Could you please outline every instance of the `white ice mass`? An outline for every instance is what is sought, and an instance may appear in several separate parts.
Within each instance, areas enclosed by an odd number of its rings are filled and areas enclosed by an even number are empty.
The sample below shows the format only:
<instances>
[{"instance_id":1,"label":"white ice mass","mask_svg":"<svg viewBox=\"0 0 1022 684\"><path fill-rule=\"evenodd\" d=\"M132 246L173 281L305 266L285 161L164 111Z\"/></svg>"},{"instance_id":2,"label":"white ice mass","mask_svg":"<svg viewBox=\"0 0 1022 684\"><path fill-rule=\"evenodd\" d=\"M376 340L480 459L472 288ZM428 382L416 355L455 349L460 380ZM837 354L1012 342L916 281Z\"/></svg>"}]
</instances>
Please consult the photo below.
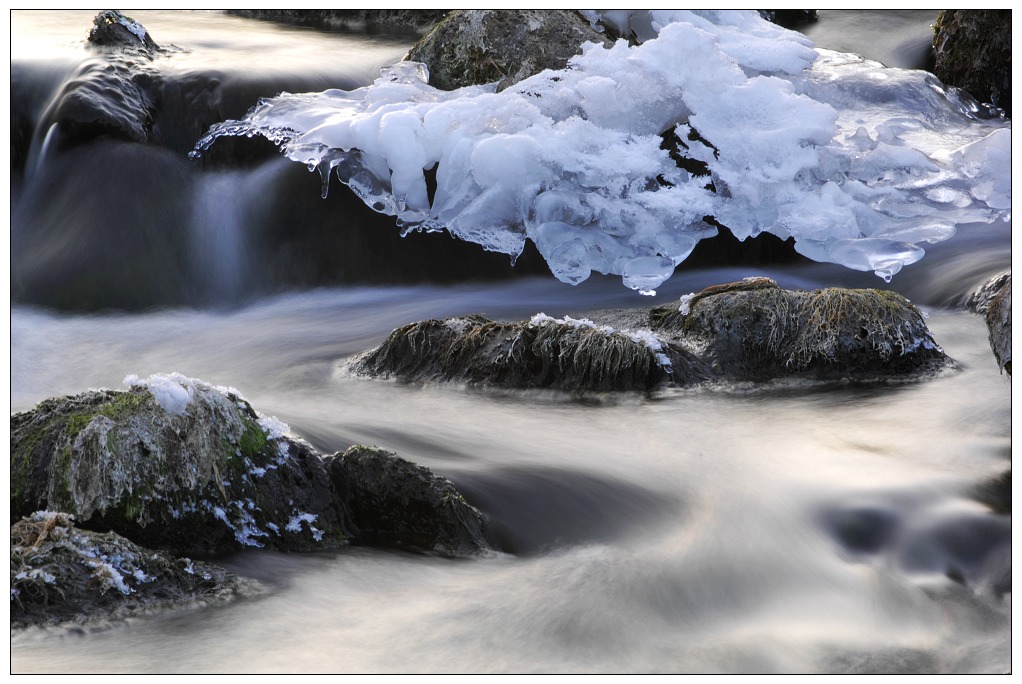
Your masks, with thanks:
<instances>
[{"instance_id":1,"label":"white ice mass","mask_svg":"<svg viewBox=\"0 0 1022 684\"><path fill-rule=\"evenodd\" d=\"M288 158L319 169L327 184L333 172L376 211L394 215L403 228L446 232L514 257L532 239L558 279L577 285L594 271L622 275L625 285L649 293L666 280L700 240L718 232L702 220L710 215L742 239L765 232L796 240L796 249L808 257L890 277L925 254L920 244L946 240L962 222L1008 220L1010 209L1010 120L985 116L982 109L926 72L888 68L857 56L816 49L806 37L762 20L755 11L635 11L613 15L614 23L635 22L650 39L634 47L621 40L609 48L587 43L563 71L546 70L497 94L491 86L474 86L448 92L428 87L426 67L409 61L386 68L375 84L352 91L288 94L262 101L241 120L221 123L196 145L197 154L221 136L261 134L277 143ZM675 132L674 153L705 164L710 175L692 174L675 163L664 132ZM437 191L430 202L425 171L435 168Z\"/></svg>"}]
</instances>

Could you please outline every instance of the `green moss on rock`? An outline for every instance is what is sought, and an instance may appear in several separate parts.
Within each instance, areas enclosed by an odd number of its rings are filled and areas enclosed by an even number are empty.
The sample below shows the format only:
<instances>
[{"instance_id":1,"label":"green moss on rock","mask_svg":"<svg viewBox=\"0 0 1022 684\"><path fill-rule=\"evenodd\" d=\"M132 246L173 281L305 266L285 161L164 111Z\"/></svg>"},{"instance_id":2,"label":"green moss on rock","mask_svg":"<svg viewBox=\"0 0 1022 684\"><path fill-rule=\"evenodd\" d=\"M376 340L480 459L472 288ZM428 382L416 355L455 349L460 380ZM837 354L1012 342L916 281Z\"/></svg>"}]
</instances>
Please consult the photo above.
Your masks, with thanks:
<instances>
[{"instance_id":1,"label":"green moss on rock","mask_svg":"<svg viewBox=\"0 0 1022 684\"><path fill-rule=\"evenodd\" d=\"M321 457L308 445L288 437L271 437L260 424L258 414L242 398L196 381L188 381L191 398L184 410L172 413L162 407L144 385L123 392L102 390L41 402L34 410L12 416L12 521L37 510L52 510L72 514L86 527L115 531L142 544L184 552L218 552L252 545L296 550L337 546L347 538L343 507L334 501Z\"/></svg>"},{"instance_id":2,"label":"green moss on rock","mask_svg":"<svg viewBox=\"0 0 1022 684\"><path fill-rule=\"evenodd\" d=\"M499 323L477 316L418 322L395 330L382 345L351 360L347 366L356 374L420 381L442 380L511 388L551 388L578 391L653 390L664 386L687 387L707 383L758 382L795 378L822 381L847 380L861 382L924 377L954 365L933 339L919 310L899 294L882 290L823 289L805 292L785 290L768 278L756 278L707 288L674 304L639 310L602 311L589 314L594 320L538 316L529 322Z\"/></svg>"},{"instance_id":3,"label":"green moss on rock","mask_svg":"<svg viewBox=\"0 0 1022 684\"><path fill-rule=\"evenodd\" d=\"M439 89L447 90L496 82L501 90L543 70L564 68L571 57L581 53L582 43L589 42L611 44L607 36L596 31L576 11L562 10L455 10L439 23L411 49L407 59L427 64L430 74L429 83Z\"/></svg>"}]
</instances>

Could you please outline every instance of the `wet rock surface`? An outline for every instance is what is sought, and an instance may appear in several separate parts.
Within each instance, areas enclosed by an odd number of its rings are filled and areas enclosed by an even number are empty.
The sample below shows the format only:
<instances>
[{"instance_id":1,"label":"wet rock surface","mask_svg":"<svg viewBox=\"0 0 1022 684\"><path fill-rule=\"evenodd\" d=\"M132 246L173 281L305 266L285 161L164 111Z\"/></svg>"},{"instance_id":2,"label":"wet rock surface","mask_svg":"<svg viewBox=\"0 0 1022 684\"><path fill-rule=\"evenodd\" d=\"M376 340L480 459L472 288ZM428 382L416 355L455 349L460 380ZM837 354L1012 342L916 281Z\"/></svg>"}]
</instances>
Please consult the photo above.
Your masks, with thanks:
<instances>
[{"instance_id":1,"label":"wet rock surface","mask_svg":"<svg viewBox=\"0 0 1022 684\"><path fill-rule=\"evenodd\" d=\"M940 369L948 364L948 360L929 332L921 313L905 297L887 290L833 288L809 291L784 290L768 279L760 278L727 285L710 287L687 300L689 313L655 310L653 316L659 319L656 330L674 330L703 349L703 355L718 374L738 380L764 381L783 377L800 377L818 380L848 380L869 381L911 376Z\"/></svg>"},{"instance_id":2,"label":"wet rock surface","mask_svg":"<svg viewBox=\"0 0 1022 684\"><path fill-rule=\"evenodd\" d=\"M217 602L257 592L258 585L208 563L173 557L140 547L114 533L91 532L75 528L73 515L45 511L34 513L11 526L11 628L17 628L132 616L142 612L184 604Z\"/></svg>"},{"instance_id":3,"label":"wet rock surface","mask_svg":"<svg viewBox=\"0 0 1022 684\"><path fill-rule=\"evenodd\" d=\"M274 418L261 417L234 389L211 386L177 374L140 380L129 376L129 391L98 390L43 401L34 410L12 415L11 522L43 509L75 516L79 527L100 531L112 530L136 543L176 553L217 554L251 547L293 551L334 549L350 543L399 547L461 557L492 549L481 513L467 503L451 482L389 452L359 445L326 459Z\"/></svg>"},{"instance_id":4,"label":"wet rock surface","mask_svg":"<svg viewBox=\"0 0 1022 684\"><path fill-rule=\"evenodd\" d=\"M1011 116L1011 10L942 10L937 17L933 44L936 54L935 74L946 84L963 88L979 101L991 103Z\"/></svg>"},{"instance_id":5,"label":"wet rock surface","mask_svg":"<svg viewBox=\"0 0 1022 684\"><path fill-rule=\"evenodd\" d=\"M485 521L481 513L467 502L450 481L435 475L428 469L401 458L395 454L378 448L356 445L334 456L328 467L331 479L339 495L350 508L356 543L422 550L452 556L464 556L492 550Z\"/></svg>"},{"instance_id":6,"label":"wet rock surface","mask_svg":"<svg viewBox=\"0 0 1022 684\"><path fill-rule=\"evenodd\" d=\"M93 26L88 35L88 40L91 45L102 47L112 47L121 49L130 48L143 50L149 53L160 49L143 25L115 10L105 10L96 15L93 21Z\"/></svg>"},{"instance_id":7,"label":"wet rock surface","mask_svg":"<svg viewBox=\"0 0 1022 684\"><path fill-rule=\"evenodd\" d=\"M180 385L168 380L156 393L140 385L127 391L97 390L42 402L32 411L12 415L11 451L12 455L12 519L40 510L54 510L73 514L82 526L99 530L112 530L147 546L184 553L229 551L250 546L295 550L336 547L347 540L343 509L335 502L321 457L306 443L278 433L237 394L180 377ZM170 410L156 399L160 389L166 392L161 399Z\"/></svg>"},{"instance_id":8,"label":"wet rock surface","mask_svg":"<svg viewBox=\"0 0 1022 684\"><path fill-rule=\"evenodd\" d=\"M966 309L984 316L988 327L990 344L999 368L1011 375L1011 271L992 278L969 296L965 303Z\"/></svg>"},{"instance_id":9,"label":"wet rock surface","mask_svg":"<svg viewBox=\"0 0 1022 684\"><path fill-rule=\"evenodd\" d=\"M888 291L838 289L803 291L783 290L771 279L759 278L712 287L682 299L682 303L643 309L593 312L583 319L556 319L540 314L525 322L503 323L476 316L418 322L396 329L382 345L352 359L347 366L355 374L415 381L445 380L509 388L550 388L566 390L650 390L665 386L685 387L712 382L759 382L795 378L822 381L844 380L866 382L923 377L954 365L932 338L920 312L902 296Z\"/></svg>"},{"instance_id":10,"label":"wet rock surface","mask_svg":"<svg viewBox=\"0 0 1022 684\"><path fill-rule=\"evenodd\" d=\"M445 90L496 82L498 91L543 70L564 68L571 57L581 53L581 47L586 41L610 45L610 38L596 31L578 12L566 10L457 10L452 12L416 44L408 54L407 60L425 63L430 71L429 85Z\"/></svg>"},{"instance_id":11,"label":"wet rock surface","mask_svg":"<svg viewBox=\"0 0 1022 684\"><path fill-rule=\"evenodd\" d=\"M566 390L650 390L668 381L675 364L678 369L676 383L699 381L707 376L701 364L680 348L653 349L642 340L583 319L540 319L511 323L495 322L477 315L419 322L395 330L381 346L354 360L350 367L357 374L400 378L415 381L448 380L510 388L546 388Z\"/></svg>"},{"instance_id":12,"label":"wet rock surface","mask_svg":"<svg viewBox=\"0 0 1022 684\"><path fill-rule=\"evenodd\" d=\"M41 135L51 135L51 129L57 136L56 144L67 147L104 135L133 142L149 142L152 134L156 97L151 86L157 74L150 64L159 47L142 25L114 10L99 12L94 19L88 38L89 45L96 49L99 59L85 63L74 77L68 80L43 117L39 129Z\"/></svg>"}]
</instances>

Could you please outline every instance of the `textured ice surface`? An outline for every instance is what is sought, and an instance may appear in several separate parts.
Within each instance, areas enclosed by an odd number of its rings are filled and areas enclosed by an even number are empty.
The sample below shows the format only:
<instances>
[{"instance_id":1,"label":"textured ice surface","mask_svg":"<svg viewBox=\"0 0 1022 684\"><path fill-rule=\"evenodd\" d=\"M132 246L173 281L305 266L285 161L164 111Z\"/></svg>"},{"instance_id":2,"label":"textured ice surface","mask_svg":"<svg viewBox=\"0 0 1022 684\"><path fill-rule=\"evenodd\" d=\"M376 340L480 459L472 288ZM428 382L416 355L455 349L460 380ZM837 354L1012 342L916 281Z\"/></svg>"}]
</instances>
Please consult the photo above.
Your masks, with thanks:
<instances>
[{"instance_id":1,"label":"textured ice surface","mask_svg":"<svg viewBox=\"0 0 1022 684\"><path fill-rule=\"evenodd\" d=\"M763 20L754 11L623 11L604 15L606 21L633 28L643 44L585 45L564 71L547 70L498 93L483 85L443 92L428 86L425 66L407 62L388 67L373 85L351 91L283 95L260 103L241 120L221 123L196 144L197 154L222 136L260 134L279 144L287 157L322 172L325 190L333 173L377 211L396 216L403 229L440 230L514 257L532 239L558 279L575 285L595 272L619 274L628 287L650 294L701 240L717 233L701 219L712 215L742 239L765 232L796 240L796 249L808 257L890 277L925 254L920 244L946 240L961 223L1007 219L1010 209L1010 121L982 118L982 108L924 72L888 68L857 56L814 49L808 38ZM690 173L672 159L662 134L673 129L682 143L673 151L707 166L710 176ZM437 188L430 202L424 172L435 168Z\"/></svg>"}]
</instances>

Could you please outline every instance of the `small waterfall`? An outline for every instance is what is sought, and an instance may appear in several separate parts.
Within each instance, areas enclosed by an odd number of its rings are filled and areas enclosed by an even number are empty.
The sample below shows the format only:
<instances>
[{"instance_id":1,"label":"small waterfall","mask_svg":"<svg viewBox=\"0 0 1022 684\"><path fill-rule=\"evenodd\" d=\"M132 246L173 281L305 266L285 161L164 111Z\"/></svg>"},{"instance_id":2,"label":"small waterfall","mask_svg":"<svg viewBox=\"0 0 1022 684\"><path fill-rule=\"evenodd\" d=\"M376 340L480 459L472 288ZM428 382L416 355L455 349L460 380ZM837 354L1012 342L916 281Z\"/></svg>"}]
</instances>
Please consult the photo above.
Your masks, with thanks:
<instances>
[{"instance_id":1,"label":"small waterfall","mask_svg":"<svg viewBox=\"0 0 1022 684\"><path fill-rule=\"evenodd\" d=\"M245 233L246 223L246 194L243 190L245 176L243 172L207 173L196 179L190 232L192 277L198 284L197 290L216 303L231 303L239 301L244 295L248 272L249 250Z\"/></svg>"},{"instance_id":2,"label":"small waterfall","mask_svg":"<svg viewBox=\"0 0 1022 684\"><path fill-rule=\"evenodd\" d=\"M39 176L48 160L52 157L59 143L59 123L52 123L40 140L39 130L37 130L32 142L29 152L25 170L25 177L28 182Z\"/></svg>"}]
</instances>

